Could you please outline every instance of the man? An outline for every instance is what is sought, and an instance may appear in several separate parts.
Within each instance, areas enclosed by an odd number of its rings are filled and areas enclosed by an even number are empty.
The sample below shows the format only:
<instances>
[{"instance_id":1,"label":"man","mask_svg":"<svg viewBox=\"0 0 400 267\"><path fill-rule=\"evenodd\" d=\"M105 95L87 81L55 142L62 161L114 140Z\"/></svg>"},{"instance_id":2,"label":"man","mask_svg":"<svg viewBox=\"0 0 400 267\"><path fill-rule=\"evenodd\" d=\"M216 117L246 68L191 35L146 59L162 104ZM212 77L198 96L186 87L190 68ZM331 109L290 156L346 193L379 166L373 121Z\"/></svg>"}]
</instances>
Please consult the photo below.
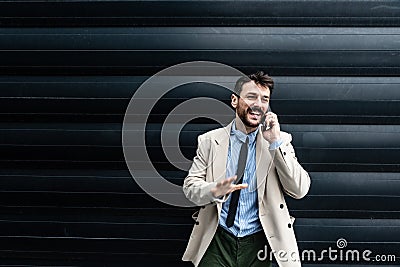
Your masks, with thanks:
<instances>
[{"instance_id":1,"label":"man","mask_svg":"<svg viewBox=\"0 0 400 267\"><path fill-rule=\"evenodd\" d=\"M306 195L310 186L310 177L297 161L291 141L291 135L280 130L278 118L273 112L268 112L269 103L274 84L273 79L261 71L239 79L235 86L235 92L231 97L231 104L236 111L236 117L228 126L208 132L198 137L198 148L188 175L184 181L183 190L187 198L202 208L193 216L196 221L187 248L183 257L183 261L192 261L195 266L207 267L220 266L232 267L261 266L271 266L270 255L274 255L279 266L286 267L301 266L297 244L293 229L294 218L290 216L284 198L285 193L298 200Z\"/></svg>"}]
</instances>

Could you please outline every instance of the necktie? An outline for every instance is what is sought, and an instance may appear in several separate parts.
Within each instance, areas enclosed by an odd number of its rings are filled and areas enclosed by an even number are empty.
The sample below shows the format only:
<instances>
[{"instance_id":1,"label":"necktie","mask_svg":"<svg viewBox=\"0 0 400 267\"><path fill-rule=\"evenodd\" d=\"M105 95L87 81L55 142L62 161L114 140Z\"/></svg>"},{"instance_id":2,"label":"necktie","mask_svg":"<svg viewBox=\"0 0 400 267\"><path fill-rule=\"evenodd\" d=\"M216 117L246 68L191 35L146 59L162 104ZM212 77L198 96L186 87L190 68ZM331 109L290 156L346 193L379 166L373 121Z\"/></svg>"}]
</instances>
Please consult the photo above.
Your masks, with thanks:
<instances>
[{"instance_id":1,"label":"necktie","mask_svg":"<svg viewBox=\"0 0 400 267\"><path fill-rule=\"evenodd\" d=\"M242 183L245 169L246 165L248 150L248 137L246 137L246 142L242 144L240 151L238 162L237 175L237 184ZM226 223L227 227L229 227L233 226L236 215L237 209L240 193L241 190L237 190L231 193L231 198L229 206L228 214L226 219Z\"/></svg>"}]
</instances>

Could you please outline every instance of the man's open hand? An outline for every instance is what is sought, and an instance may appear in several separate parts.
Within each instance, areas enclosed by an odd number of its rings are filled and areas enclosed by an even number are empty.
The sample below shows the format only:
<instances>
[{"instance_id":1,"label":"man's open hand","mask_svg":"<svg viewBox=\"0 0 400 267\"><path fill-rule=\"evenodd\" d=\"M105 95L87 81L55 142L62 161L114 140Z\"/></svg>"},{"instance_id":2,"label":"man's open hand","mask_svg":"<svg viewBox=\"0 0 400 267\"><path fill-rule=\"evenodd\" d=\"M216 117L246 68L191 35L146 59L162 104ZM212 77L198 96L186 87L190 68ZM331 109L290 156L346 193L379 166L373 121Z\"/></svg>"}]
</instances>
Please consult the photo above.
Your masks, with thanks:
<instances>
[{"instance_id":1,"label":"man's open hand","mask_svg":"<svg viewBox=\"0 0 400 267\"><path fill-rule=\"evenodd\" d=\"M212 195L216 198L218 198L225 195L237 190L243 189L248 187L248 184L237 184L231 183L236 180L237 176L234 176L223 180L222 181L217 183L216 186L211 189L211 191Z\"/></svg>"}]
</instances>

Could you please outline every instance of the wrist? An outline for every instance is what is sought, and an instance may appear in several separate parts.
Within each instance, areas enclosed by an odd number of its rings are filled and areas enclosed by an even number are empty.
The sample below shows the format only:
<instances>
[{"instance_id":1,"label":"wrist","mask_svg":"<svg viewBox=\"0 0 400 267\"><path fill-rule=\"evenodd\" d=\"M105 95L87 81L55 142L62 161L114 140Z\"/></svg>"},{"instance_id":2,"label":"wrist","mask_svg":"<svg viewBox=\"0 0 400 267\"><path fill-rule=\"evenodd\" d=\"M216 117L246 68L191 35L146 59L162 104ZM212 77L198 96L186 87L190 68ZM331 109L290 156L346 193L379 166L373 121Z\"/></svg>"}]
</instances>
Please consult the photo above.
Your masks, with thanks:
<instances>
[{"instance_id":1,"label":"wrist","mask_svg":"<svg viewBox=\"0 0 400 267\"><path fill-rule=\"evenodd\" d=\"M210 190L211 194L214 198L219 198L220 197L217 192L217 190L214 186L214 188L210 188L212 189Z\"/></svg>"},{"instance_id":2,"label":"wrist","mask_svg":"<svg viewBox=\"0 0 400 267\"><path fill-rule=\"evenodd\" d=\"M278 149L282 144L284 142L280 139L278 140L270 143L269 151L270 150L274 150Z\"/></svg>"},{"instance_id":3,"label":"wrist","mask_svg":"<svg viewBox=\"0 0 400 267\"><path fill-rule=\"evenodd\" d=\"M269 144L270 142L271 144L277 142L281 140L280 136L276 136L278 137L271 138L271 140L269 140Z\"/></svg>"}]
</instances>

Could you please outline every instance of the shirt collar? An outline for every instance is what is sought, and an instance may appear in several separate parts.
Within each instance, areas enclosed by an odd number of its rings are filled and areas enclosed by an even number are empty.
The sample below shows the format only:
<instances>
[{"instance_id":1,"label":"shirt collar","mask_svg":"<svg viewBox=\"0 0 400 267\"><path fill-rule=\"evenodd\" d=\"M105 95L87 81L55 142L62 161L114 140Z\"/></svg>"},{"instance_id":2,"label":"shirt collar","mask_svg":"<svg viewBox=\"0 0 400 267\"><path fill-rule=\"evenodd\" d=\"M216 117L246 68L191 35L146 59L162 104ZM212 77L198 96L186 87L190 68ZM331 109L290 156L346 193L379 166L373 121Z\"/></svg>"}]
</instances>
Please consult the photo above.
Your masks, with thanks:
<instances>
[{"instance_id":1,"label":"shirt collar","mask_svg":"<svg viewBox=\"0 0 400 267\"><path fill-rule=\"evenodd\" d=\"M250 138L249 139L249 144L251 144L254 142L255 142L258 131L258 128L254 131L246 135L246 134L241 131L236 129L236 123L234 119L234 122L233 122L230 135L236 136L236 138L240 140L240 141L244 143L246 141L246 137Z\"/></svg>"}]
</instances>

